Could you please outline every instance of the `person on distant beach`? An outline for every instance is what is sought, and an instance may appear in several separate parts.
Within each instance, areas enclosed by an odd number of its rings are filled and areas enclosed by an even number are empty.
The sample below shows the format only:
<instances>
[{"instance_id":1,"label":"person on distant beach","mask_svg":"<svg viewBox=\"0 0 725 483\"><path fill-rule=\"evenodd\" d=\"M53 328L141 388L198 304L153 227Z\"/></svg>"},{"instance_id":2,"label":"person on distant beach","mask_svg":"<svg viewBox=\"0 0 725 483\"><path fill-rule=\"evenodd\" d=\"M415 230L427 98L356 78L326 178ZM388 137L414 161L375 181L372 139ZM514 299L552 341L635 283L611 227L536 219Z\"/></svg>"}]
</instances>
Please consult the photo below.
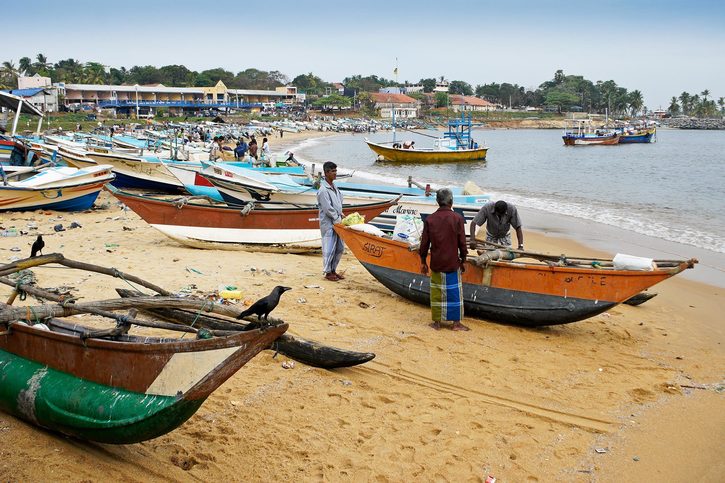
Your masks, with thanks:
<instances>
[{"instance_id":1,"label":"person on distant beach","mask_svg":"<svg viewBox=\"0 0 725 483\"><path fill-rule=\"evenodd\" d=\"M331 281L338 281L345 278L336 271L344 250L344 243L334 230L333 225L340 222L343 216L342 208L343 198L342 192L333 185L337 175L337 165L330 161L323 163L324 178L317 193L317 200L319 208L319 219L322 238L322 252L324 279Z\"/></svg>"},{"instance_id":2,"label":"person on distant beach","mask_svg":"<svg viewBox=\"0 0 725 483\"><path fill-rule=\"evenodd\" d=\"M261 152L261 159L265 165L266 164L267 164L271 166L271 154L268 139L267 137L264 137L263 140Z\"/></svg>"},{"instance_id":3,"label":"person on distant beach","mask_svg":"<svg viewBox=\"0 0 725 483\"><path fill-rule=\"evenodd\" d=\"M254 135L252 135L248 146L250 156L256 160L258 159L258 144Z\"/></svg>"},{"instance_id":4,"label":"person on distant beach","mask_svg":"<svg viewBox=\"0 0 725 483\"><path fill-rule=\"evenodd\" d=\"M240 138L235 149L235 155L238 160L243 160L249 148L248 144L244 141L245 140Z\"/></svg>"},{"instance_id":5,"label":"person on distant beach","mask_svg":"<svg viewBox=\"0 0 725 483\"><path fill-rule=\"evenodd\" d=\"M476 249L476 241L475 236L477 227L486 224L486 241L500 245L511 246L511 236L509 231L512 225L516 232L518 243L518 250L524 250L522 225L516 207L512 204L500 200L495 202L492 201L485 204L474 217L470 224L470 245L471 249Z\"/></svg>"},{"instance_id":6,"label":"person on distant beach","mask_svg":"<svg viewBox=\"0 0 725 483\"><path fill-rule=\"evenodd\" d=\"M421 264L420 270L423 275L428 275L429 271L427 257L430 250L430 300L432 320L431 328L439 330L443 321L453 321L452 330L463 331L471 330L461 323L463 316L462 275L464 271L467 254L464 217L452 210L453 196L450 189L444 188L437 191L436 200L439 206L437 211L426 217L419 249Z\"/></svg>"},{"instance_id":7,"label":"person on distant beach","mask_svg":"<svg viewBox=\"0 0 725 483\"><path fill-rule=\"evenodd\" d=\"M219 136L214 137L210 150L209 160L214 162L223 160L222 155L221 141Z\"/></svg>"}]
</instances>

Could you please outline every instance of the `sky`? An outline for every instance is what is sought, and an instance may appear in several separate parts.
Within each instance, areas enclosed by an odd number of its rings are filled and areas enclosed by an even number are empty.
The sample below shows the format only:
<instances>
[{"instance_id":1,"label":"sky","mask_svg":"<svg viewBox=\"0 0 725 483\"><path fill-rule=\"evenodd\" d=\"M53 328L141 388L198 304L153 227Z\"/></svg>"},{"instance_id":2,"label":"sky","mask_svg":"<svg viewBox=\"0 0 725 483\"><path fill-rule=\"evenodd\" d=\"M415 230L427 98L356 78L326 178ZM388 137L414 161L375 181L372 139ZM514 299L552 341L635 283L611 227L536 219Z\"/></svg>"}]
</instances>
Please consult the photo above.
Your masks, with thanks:
<instances>
[{"instance_id":1,"label":"sky","mask_svg":"<svg viewBox=\"0 0 725 483\"><path fill-rule=\"evenodd\" d=\"M465 81L473 86L505 82L535 89L561 69L567 75L580 75L593 82L611 80L630 91L639 89L649 110L668 107L670 99L684 91L694 95L709 89L711 99L725 96L725 1L706 0L598 0L546 0L364 1L275 0L270 2L160 0L101 2L96 0L34 1L19 9L15 0L0 0L2 11L20 15L18 20L5 19L0 62L44 54L51 63L70 58L83 62L98 62L118 68L139 65L161 66L179 64L196 71L220 67L235 73L251 68L284 73L290 79L309 72L331 83L355 75L374 75L395 81L394 68L398 66L398 81L414 83L425 77Z\"/></svg>"}]
</instances>

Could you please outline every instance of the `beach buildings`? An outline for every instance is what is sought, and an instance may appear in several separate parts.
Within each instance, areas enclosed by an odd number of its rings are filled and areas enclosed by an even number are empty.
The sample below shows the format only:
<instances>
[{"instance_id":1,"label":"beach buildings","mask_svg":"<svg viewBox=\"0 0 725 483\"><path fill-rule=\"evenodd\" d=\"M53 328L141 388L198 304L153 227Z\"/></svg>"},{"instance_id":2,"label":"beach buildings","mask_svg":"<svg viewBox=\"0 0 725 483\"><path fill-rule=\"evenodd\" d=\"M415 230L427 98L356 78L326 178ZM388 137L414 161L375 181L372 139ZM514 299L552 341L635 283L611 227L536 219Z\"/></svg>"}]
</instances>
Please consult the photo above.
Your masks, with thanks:
<instances>
[{"instance_id":1,"label":"beach buildings","mask_svg":"<svg viewBox=\"0 0 725 483\"><path fill-rule=\"evenodd\" d=\"M112 109L121 114L154 114L155 109L164 108L176 115L189 115L200 111L213 109L225 111L239 109L260 110L266 107L289 106L305 102L305 94L298 92L295 86L284 86L271 90L228 89L220 80L216 85L209 87L169 87L162 84L144 85L62 84L56 84L65 106L71 110L86 108Z\"/></svg>"},{"instance_id":2,"label":"beach buildings","mask_svg":"<svg viewBox=\"0 0 725 483\"><path fill-rule=\"evenodd\" d=\"M380 112L380 117L386 119L392 119L394 111L396 119L410 119L418 117L419 103L417 100L404 94L396 93L379 92L370 94L371 98L374 103L374 108Z\"/></svg>"}]
</instances>

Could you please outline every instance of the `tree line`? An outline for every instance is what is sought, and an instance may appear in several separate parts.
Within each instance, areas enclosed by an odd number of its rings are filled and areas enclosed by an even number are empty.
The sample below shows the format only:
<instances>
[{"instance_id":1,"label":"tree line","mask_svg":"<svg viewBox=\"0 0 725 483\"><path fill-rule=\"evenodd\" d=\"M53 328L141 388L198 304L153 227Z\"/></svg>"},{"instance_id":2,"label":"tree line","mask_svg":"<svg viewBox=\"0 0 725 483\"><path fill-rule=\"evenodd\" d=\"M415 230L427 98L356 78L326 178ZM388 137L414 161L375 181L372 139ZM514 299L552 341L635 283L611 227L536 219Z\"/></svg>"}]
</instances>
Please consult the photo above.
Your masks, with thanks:
<instances>
[{"instance_id":1,"label":"tree line","mask_svg":"<svg viewBox=\"0 0 725 483\"><path fill-rule=\"evenodd\" d=\"M71 58L52 63L41 53L34 58L22 57L16 66L13 61L5 61L0 68L0 88L10 89L16 88L18 75L31 76L37 74L51 78L53 82L93 84L134 85L162 84L173 87L211 87L221 80L228 88L270 90L285 85L292 85L306 93L312 104L319 105L349 106L351 102L335 90L332 83L322 79L311 72L298 75L291 80L279 71L265 71L251 68L235 73L220 67L199 72L190 70L182 65L152 66L112 67L96 62L82 62ZM552 78L532 89L509 83L493 83L474 86L464 81L456 80L449 82L449 95L474 95L505 107L518 108L546 106L559 112L577 110L588 112L635 116L646 111L642 93L638 90L629 91L612 80L593 82L578 75L567 75L561 70L557 70ZM672 116L682 114L700 117L712 117L725 112L725 100L721 96L717 101L709 99L710 91L705 90L698 94L691 95L686 92L672 97L668 111ZM411 86L409 82L400 83L373 75L366 76L354 75L342 79L346 96L376 92L382 87ZM433 93L438 80L435 78L423 78L416 83L422 86L424 93ZM441 95L435 103L446 102Z\"/></svg>"}]
</instances>

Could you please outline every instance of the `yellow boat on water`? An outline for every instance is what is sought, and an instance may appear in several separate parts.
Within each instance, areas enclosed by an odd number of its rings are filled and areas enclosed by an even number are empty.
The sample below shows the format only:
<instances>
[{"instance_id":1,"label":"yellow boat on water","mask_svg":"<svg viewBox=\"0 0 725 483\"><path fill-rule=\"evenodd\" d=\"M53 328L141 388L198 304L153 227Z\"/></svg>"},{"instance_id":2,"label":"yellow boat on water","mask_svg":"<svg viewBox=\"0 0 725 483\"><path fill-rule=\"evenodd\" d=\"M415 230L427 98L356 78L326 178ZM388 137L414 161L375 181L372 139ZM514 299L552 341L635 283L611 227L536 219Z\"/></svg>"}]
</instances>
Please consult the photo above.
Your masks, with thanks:
<instances>
[{"instance_id":1,"label":"yellow boat on water","mask_svg":"<svg viewBox=\"0 0 725 483\"><path fill-rule=\"evenodd\" d=\"M382 161L413 163L436 163L474 161L486 159L488 147L480 145L474 141L471 135L472 121L471 116L466 117L463 113L460 119L453 119L448 121L448 132L444 132L442 137L436 138L433 147L420 149L414 147L414 142L406 143L375 143L365 139L369 148L378 155L377 160ZM395 141L395 121L393 121L393 138Z\"/></svg>"},{"instance_id":2,"label":"yellow boat on water","mask_svg":"<svg viewBox=\"0 0 725 483\"><path fill-rule=\"evenodd\" d=\"M431 163L468 161L485 160L488 147L475 147L471 149L458 149L447 147L424 149L406 149L374 143L366 139L367 146L378 155L378 160L383 161L410 163Z\"/></svg>"}]
</instances>

